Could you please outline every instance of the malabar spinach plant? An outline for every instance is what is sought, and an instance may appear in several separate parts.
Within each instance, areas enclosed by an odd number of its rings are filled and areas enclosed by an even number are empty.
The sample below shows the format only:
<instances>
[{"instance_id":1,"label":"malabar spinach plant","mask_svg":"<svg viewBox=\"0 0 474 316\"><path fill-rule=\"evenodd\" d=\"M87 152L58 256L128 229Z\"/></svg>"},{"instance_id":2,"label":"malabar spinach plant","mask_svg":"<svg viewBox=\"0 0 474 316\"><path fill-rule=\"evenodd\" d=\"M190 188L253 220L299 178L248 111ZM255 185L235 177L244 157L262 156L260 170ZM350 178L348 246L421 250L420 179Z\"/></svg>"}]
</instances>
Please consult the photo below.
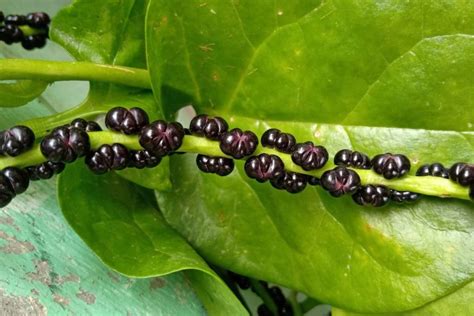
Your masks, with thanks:
<instances>
[{"instance_id":1,"label":"malabar spinach plant","mask_svg":"<svg viewBox=\"0 0 474 316\"><path fill-rule=\"evenodd\" d=\"M0 80L11 80L0 85L0 104L6 107L20 106L40 96L50 83L65 80L90 81L89 95L83 103L68 110L22 122L13 121L0 137L1 200L6 201L25 191L30 180L49 178L58 172L58 201L69 224L108 266L130 277L150 277L185 270L193 287L210 314L246 314L237 285L254 290L265 303L258 314L301 315L320 302L332 304L334 315L374 314L447 315L456 307L458 314L472 314L474 262L474 166L474 4L461 1L413 2L328 0L324 1L250 1L78 0L61 10L46 29L44 19L2 17L1 38L7 44L21 43L26 50L41 47L47 30L50 39L65 48L78 62L0 59ZM178 111L190 104L199 115L187 127L175 122ZM286 299L268 281L294 290ZM298 302L297 291L309 297ZM105 127L96 125L106 114Z\"/></svg>"}]
</instances>

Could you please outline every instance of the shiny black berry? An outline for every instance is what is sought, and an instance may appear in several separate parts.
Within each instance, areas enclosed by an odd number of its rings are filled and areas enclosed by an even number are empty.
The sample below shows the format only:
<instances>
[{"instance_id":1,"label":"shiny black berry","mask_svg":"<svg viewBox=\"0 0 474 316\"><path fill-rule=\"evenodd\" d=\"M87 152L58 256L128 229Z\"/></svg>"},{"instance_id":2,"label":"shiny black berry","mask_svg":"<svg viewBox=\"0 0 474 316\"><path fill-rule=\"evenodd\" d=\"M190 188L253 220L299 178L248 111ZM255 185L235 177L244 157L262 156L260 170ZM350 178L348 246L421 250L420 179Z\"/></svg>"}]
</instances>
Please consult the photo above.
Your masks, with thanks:
<instances>
[{"instance_id":1,"label":"shiny black berry","mask_svg":"<svg viewBox=\"0 0 474 316\"><path fill-rule=\"evenodd\" d=\"M41 34L37 34L35 35L31 35L24 37L21 41L22 47L27 50L32 50L36 48L41 48L45 46L47 41L45 35Z\"/></svg>"},{"instance_id":2,"label":"shiny black berry","mask_svg":"<svg viewBox=\"0 0 474 316\"><path fill-rule=\"evenodd\" d=\"M0 207L4 207L4 206L8 205L15 196L15 194L10 182L8 178L6 178L0 171Z\"/></svg>"},{"instance_id":3,"label":"shiny black berry","mask_svg":"<svg viewBox=\"0 0 474 316\"><path fill-rule=\"evenodd\" d=\"M321 184L320 179L316 177L311 176L307 176L307 181L309 185L316 186Z\"/></svg>"},{"instance_id":4,"label":"shiny black berry","mask_svg":"<svg viewBox=\"0 0 474 316\"><path fill-rule=\"evenodd\" d=\"M446 168L440 163L435 163L431 164L427 164L420 166L416 173L416 176L431 176L440 177L444 178L449 179L449 170Z\"/></svg>"},{"instance_id":5,"label":"shiny black berry","mask_svg":"<svg viewBox=\"0 0 474 316\"><path fill-rule=\"evenodd\" d=\"M243 131L238 128L236 128L222 134L220 140L220 148L222 152L236 159L240 159L246 156L248 156L254 153L258 145L258 138L253 132L249 131Z\"/></svg>"},{"instance_id":6,"label":"shiny black berry","mask_svg":"<svg viewBox=\"0 0 474 316\"><path fill-rule=\"evenodd\" d=\"M73 127L84 130L84 131L89 132L101 131L102 130L100 126L97 122L93 121L87 121L81 118L76 118L71 122L70 126Z\"/></svg>"},{"instance_id":7,"label":"shiny black berry","mask_svg":"<svg viewBox=\"0 0 474 316\"><path fill-rule=\"evenodd\" d=\"M250 279L246 277L239 274L234 273L230 271L228 271L228 274L231 280L233 281L243 290L249 289L251 285L250 280Z\"/></svg>"},{"instance_id":8,"label":"shiny black berry","mask_svg":"<svg viewBox=\"0 0 474 316\"><path fill-rule=\"evenodd\" d=\"M469 196L471 200L474 200L474 184L471 184L469 190Z\"/></svg>"},{"instance_id":9,"label":"shiny black berry","mask_svg":"<svg viewBox=\"0 0 474 316\"><path fill-rule=\"evenodd\" d=\"M28 174L25 170L14 167L8 167L2 170L2 172L3 176L8 179L15 195L21 194L22 193L26 191L29 185L29 178Z\"/></svg>"},{"instance_id":10,"label":"shiny black berry","mask_svg":"<svg viewBox=\"0 0 474 316\"><path fill-rule=\"evenodd\" d=\"M324 172L320 179L322 187L330 193L333 197L339 197L345 194L351 194L357 191L360 186L360 178L358 174L354 171L343 166L339 166L334 169Z\"/></svg>"},{"instance_id":11,"label":"shiny black berry","mask_svg":"<svg viewBox=\"0 0 474 316\"><path fill-rule=\"evenodd\" d=\"M33 12L35 13L31 13L26 16L26 22L30 27L38 29L42 29L47 28L51 20L48 14L43 12Z\"/></svg>"},{"instance_id":12,"label":"shiny black berry","mask_svg":"<svg viewBox=\"0 0 474 316\"><path fill-rule=\"evenodd\" d=\"M3 11L0 11L0 23L2 23L3 22L5 17Z\"/></svg>"},{"instance_id":13,"label":"shiny black berry","mask_svg":"<svg viewBox=\"0 0 474 316\"><path fill-rule=\"evenodd\" d=\"M50 179L53 175L61 173L64 169L65 168L65 164L60 162L56 162L48 161L38 165L25 168L25 169L28 173L30 180L34 181Z\"/></svg>"},{"instance_id":14,"label":"shiny black berry","mask_svg":"<svg viewBox=\"0 0 474 316\"><path fill-rule=\"evenodd\" d=\"M27 22L26 17L27 16L21 15L7 15L4 20L4 23L7 24L19 26L26 25Z\"/></svg>"},{"instance_id":15,"label":"shiny black berry","mask_svg":"<svg viewBox=\"0 0 474 316\"><path fill-rule=\"evenodd\" d=\"M288 153L288 154L292 153L296 144L296 140L294 136L290 134L282 132L277 129L273 128L268 130L262 135L261 140L262 146L270 148L274 148L279 151L284 153Z\"/></svg>"},{"instance_id":16,"label":"shiny black berry","mask_svg":"<svg viewBox=\"0 0 474 316\"><path fill-rule=\"evenodd\" d=\"M450 168L449 173L451 180L452 180L458 183L463 186L468 186L474 184L474 165L460 162L462 163L456 163Z\"/></svg>"},{"instance_id":17,"label":"shiny black berry","mask_svg":"<svg viewBox=\"0 0 474 316\"><path fill-rule=\"evenodd\" d=\"M339 151L338 151L334 157L334 164L357 168L362 169L370 169L371 165L370 158L366 155L357 151L352 151L348 149L344 149Z\"/></svg>"},{"instance_id":18,"label":"shiny black berry","mask_svg":"<svg viewBox=\"0 0 474 316\"><path fill-rule=\"evenodd\" d=\"M88 134L83 130L72 127L68 128L63 126L55 129L41 141L40 148L42 153L47 160L55 162L73 162L79 157L86 155L90 150L90 142Z\"/></svg>"},{"instance_id":19,"label":"shiny black berry","mask_svg":"<svg viewBox=\"0 0 474 316\"><path fill-rule=\"evenodd\" d=\"M398 203L409 202L413 202L419 199L419 194L412 192L406 191L402 191L390 190L390 199Z\"/></svg>"},{"instance_id":20,"label":"shiny black berry","mask_svg":"<svg viewBox=\"0 0 474 316\"><path fill-rule=\"evenodd\" d=\"M25 126L16 126L4 131L0 132L0 155L17 156L28 150L32 148L35 140L35 136L32 130Z\"/></svg>"},{"instance_id":21,"label":"shiny black berry","mask_svg":"<svg viewBox=\"0 0 474 316\"><path fill-rule=\"evenodd\" d=\"M404 155L400 154L395 154L387 153L385 154L376 155L372 160L373 170L377 173L383 175L383 177L387 179L391 179L401 177L407 173L410 169L410 162L408 158Z\"/></svg>"},{"instance_id":22,"label":"shiny black berry","mask_svg":"<svg viewBox=\"0 0 474 316\"><path fill-rule=\"evenodd\" d=\"M178 149L181 145L185 134L184 129L180 123L176 122L172 122L168 123L162 120L157 120L142 128L139 139L140 144L143 148L160 157L167 155Z\"/></svg>"},{"instance_id":23,"label":"shiny black berry","mask_svg":"<svg viewBox=\"0 0 474 316\"><path fill-rule=\"evenodd\" d=\"M310 141L306 142L297 144L291 156L293 162L298 165L302 167L304 170L308 171L322 168L326 163L328 159L328 153L326 149L322 146L316 146Z\"/></svg>"},{"instance_id":24,"label":"shiny black berry","mask_svg":"<svg viewBox=\"0 0 474 316\"><path fill-rule=\"evenodd\" d=\"M258 306L257 311L257 315L260 316L274 316L274 315L271 311L265 304L262 304Z\"/></svg>"},{"instance_id":25,"label":"shiny black berry","mask_svg":"<svg viewBox=\"0 0 474 316\"><path fill-rule=\"evenodd\" d=\"M161 161L161 158L154 155L150 152L146 150L141 150L137 151L130 151L128 165L128 167L133 167L139 169L148 168L152 168L158 166Z\"/></svg>"},{"instance_id":26,"label":"shiny black berry","mask_svg":"<svg viewBox=\"0 0 474 316\"><path fill-rule=\"evenodd\" d=\"M228 128L228 124L223 118L219 117L212 117L202 114L204 115L199 115L193 118L190 124L190 129L189 127L190 133L194 135L203 136L209 139L218 140L223 133L227 132Z\"/></svg>"},{"instance_id":27,"label":"shiny black berry","mask_svg":"<svg viewBox=\"0 0 474 316\"><path fill-rule=\"evenodd\" d=\"M373 185L364 186L359 188L352 196L353 200L358 204L364 206L368 206L379 207L383 206L389 202L390 198L390 191L387 187L379 185L377 186Z\"/></svg>"},{"instance_id":28,"label":"shiny black berry","mask_svg":"<svg viewBox=\"0 0 474 316\"><path fill-rule=\"evenodd\" d=\"M278 307L282 307L286 305L287 303L286 297L284 295L282 291L279 287L275 286L273 286L268 289L268 291L269 295L277 306Z\"/></svg>"},{"instance_id":29,"label":"shiny black berry","mask_svg":"<svg viewBox=\"0 0 474 316\"><path fill-rule=\"evenodd\" d=\"M272 186L278 189L285 190L290 193L298 193L304 190L306 186L308 181L308 177L302 174L291 172L286 172L278 178L271 180Z\"/></svg>"},{"instance_id":30,"label":"shiny black berry","mask_svg":"<svg viewBox=\"0 0 474 316\"><path fill-rule=\"evenodd\" d=\"M102 174L112 170L120 170L126 168L128 164L129 154L127 148L121 144L116 143L112 145L105 144L101 146L95 151L87 155L85 161L90 170L97 174Z\"/></svg>"},{"instance_id":31,"label":"shiny black berry","mask_svg":"<svg viewBox=\"0 0 474 316\"><path fill-rule=\"evenodd\" d=\"M108 111L106 115L105 122L106 125L109 129L123 133L127 135L138 134L143 127L149 123L149 119L147 113L143 109L136 107L128 109L121 107L115 107Z\"/></svg>"},{"instance_id":32,"label":"shiny black berry","mask_svg":"<svg viewBox=\"0 0 474 316\"><path fill-rule=\"evenodd\" d=\"M244 168L247 175L251 178L255 179L260 182L264 182L268 180L276 179L284 175L284 165L281 158L275 155L261 154L260 155L248 158L246 162Z\"/></svg>"},{"instance_id":33,"label":"shiny black berry","mask_svg":"<svg viewBox=\"0 0 474 316\"><path fill-rule=\"evenodd\" d=\"M232 159L220 157L212 157L199 154L196 158L196 164L200 170L206 173L214 173L223 176L229 175L234 169L234 162Z\"/></svg>"}]
</instances>

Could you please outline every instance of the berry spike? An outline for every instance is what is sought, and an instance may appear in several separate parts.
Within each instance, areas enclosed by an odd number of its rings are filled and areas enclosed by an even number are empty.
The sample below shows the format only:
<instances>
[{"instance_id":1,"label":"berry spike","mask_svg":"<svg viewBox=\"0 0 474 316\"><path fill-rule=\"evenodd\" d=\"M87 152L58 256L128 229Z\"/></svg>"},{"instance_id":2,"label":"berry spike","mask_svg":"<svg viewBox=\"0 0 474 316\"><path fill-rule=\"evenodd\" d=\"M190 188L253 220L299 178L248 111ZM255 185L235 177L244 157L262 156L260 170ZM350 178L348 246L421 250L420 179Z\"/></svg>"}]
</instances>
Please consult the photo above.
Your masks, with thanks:
<instances>
[{"instance_id":1,"label":"berry spike","mask_svg":"<svg viewBox=\"0 0 474 316\"><path fill-rule=\"evenodd\" d=\"M43 155L47 160L55 162L64 162L69 163L74 161L79 157L85 156L90 151L90 143L88 134L83 130L73 127L67 127L63 126L53 130L52 133L44 137L40 144L40 148Z\"/></svg>"}]
</instances>

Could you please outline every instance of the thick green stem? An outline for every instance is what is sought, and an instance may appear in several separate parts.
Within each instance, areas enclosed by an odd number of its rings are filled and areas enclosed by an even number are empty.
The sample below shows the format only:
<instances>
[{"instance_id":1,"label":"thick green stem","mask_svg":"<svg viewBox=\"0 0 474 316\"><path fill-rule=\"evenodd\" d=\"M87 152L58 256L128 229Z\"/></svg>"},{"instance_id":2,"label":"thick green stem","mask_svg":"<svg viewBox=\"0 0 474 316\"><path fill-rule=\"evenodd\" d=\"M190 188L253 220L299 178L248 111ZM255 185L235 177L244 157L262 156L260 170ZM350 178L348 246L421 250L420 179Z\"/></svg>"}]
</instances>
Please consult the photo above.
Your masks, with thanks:
<instances>
[{"instance_id":1,"label":"thick green stem","mask_svg":"<svg viewBox=\"0 0 474 316\"><path fill-rule=\"evenodd\" d=\"M152 89L148 71L146 69L142 69L85 62L66 62L20 59L2 59L0 62L0 80L19 80L24 79L48 81L57 81L80 80L106 82L148 89Z\"/></svg>"},{"instance_id":2,"label":"thick green stem","mask_svg":"<svg viewBox=\"0 0 474 316\"><path fill-rule=\"evenodd\" d=\"M358 169L356 170L360 177L362 185L375 184L386 185L386 186L399 191L409 191L431 196L446 197L470 200L469 195L469 188L463 187L450 180L438 177L420 177L408 175L398 179L388 180L370 170L362 170ZM179 152L198 153L210 156L219 156L231 158L221 152L218 141L213 141L200 137L185 135L182 146L179 148ZM102 132L95 132L89 133L92 148L96 148L103 144L121 143L130 149L137 150L142 149L138 141L138 136L128 136L113 132L106 131ZM277 155L281 158L285 165L286 170L319 177L326 171L335 167L333 163L328 163L321 169L310 171L306 171L297 165L293 163L290 155L281 153L274 150L259 146L254 154L259 154L264 153ZM42 162L44 159L39 152L38 144L33 149L26 153L17 157L10 157L0 158L0 169L10 166L15 166L24 167Z\"/></svg>"},{"instance_id":3,"label":"thick green stem","mask_svg":"<svg viewBox=\"0 0 474 316\"><path fill-rule=\"evenodd\" d=\"M21 25L23 26L19 26L24 36L27 36L41 34L45 34L47 33L46 30L32 28L26 25Z\"/></svg>"},{"instance_id":4,"label":"thick green stem","mask_svg":"<svg viewBox=\"0 0 474 316\"><path fill-rule=\"evenodd\" d=\"M261 298L263 302L275 316L278 314L278 309L275 303L265 287L260 283L260 281L254 279L250 279L252 289L254 290L257 295Z\"/></svg>"},{"instance_id":5,"label":"thick green stem","mask_svg":"<svg viewBox=\"0 0 474 316\"><path fill-rule=\"evenodd\" d=\"M297 300L297 296L298 292L293 290L288 297L288 300L292 308L294 316L303 316L304 313L303 312L300 305Z\"/></svg>"}]
</instances>

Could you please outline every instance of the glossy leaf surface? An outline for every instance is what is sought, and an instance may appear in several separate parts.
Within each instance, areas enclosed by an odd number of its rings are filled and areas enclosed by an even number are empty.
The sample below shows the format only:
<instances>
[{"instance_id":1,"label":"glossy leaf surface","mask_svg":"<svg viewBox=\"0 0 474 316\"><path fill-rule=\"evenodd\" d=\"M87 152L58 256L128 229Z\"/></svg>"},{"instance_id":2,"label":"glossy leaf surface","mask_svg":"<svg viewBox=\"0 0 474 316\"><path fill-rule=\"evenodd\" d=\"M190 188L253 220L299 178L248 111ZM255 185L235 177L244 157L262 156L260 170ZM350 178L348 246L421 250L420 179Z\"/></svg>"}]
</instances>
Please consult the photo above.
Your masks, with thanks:
<instances>
[{"instance_id":1,"label":"glossy leaf surface","mask_svg":"<svg viewBox=\"0 0 474 316\"><path fill-rule=\"evenodd\" d=\"M227 287L185 240L166 223L156 207L152 193L124 180L113 174L98 176L88 172L82 162L70 166L62 173L58 182L58 192L61 209L67 221L92 250L111 268L126 275L136 277L151 277L164 275L178 271L190 270L189 279L210 315L222 315L222 310L231 315L245 315L245 310Z\"/></svg>"},{"instance_id":2,"label":"glossy leaf surface","mask_svg":"<svg viewBox=\"0 0 474 316\"><path fill-rule=\"evenodd\" d=\"M162 101L168 117L185 104L193 104L199 112L217 114L228 119L232 126L252 129L262 134L266 128L273 127L295 134L300 141L312 140L327 147L331 155L341 148L353 148L371 155L383 152L407 153L414 165L413 174L419 164L440 161L448 166L457 161L472 161L474 109L473 96L474 12L471 3L446 1L433 3L381 1L375 2L357 2L345 0L320 1L216 1L176 3L156 0L151 2L147 22L147 46L149 66L155 93ZM222 178L197 172L193 157L173 157L171 170L174 192L156 194L165 218L178 230L211 262L238 272L296 288L322 301L352 310L366 312L391 312L413 309L450 293L473 278L473 258L474 206L470 202L425 198L415 204L374 209L357 207L350 198L334 199L319 188L307 188L303 194L291 195L248 180L240 165L230 177Z\"/></svg>"}]
</instances>

